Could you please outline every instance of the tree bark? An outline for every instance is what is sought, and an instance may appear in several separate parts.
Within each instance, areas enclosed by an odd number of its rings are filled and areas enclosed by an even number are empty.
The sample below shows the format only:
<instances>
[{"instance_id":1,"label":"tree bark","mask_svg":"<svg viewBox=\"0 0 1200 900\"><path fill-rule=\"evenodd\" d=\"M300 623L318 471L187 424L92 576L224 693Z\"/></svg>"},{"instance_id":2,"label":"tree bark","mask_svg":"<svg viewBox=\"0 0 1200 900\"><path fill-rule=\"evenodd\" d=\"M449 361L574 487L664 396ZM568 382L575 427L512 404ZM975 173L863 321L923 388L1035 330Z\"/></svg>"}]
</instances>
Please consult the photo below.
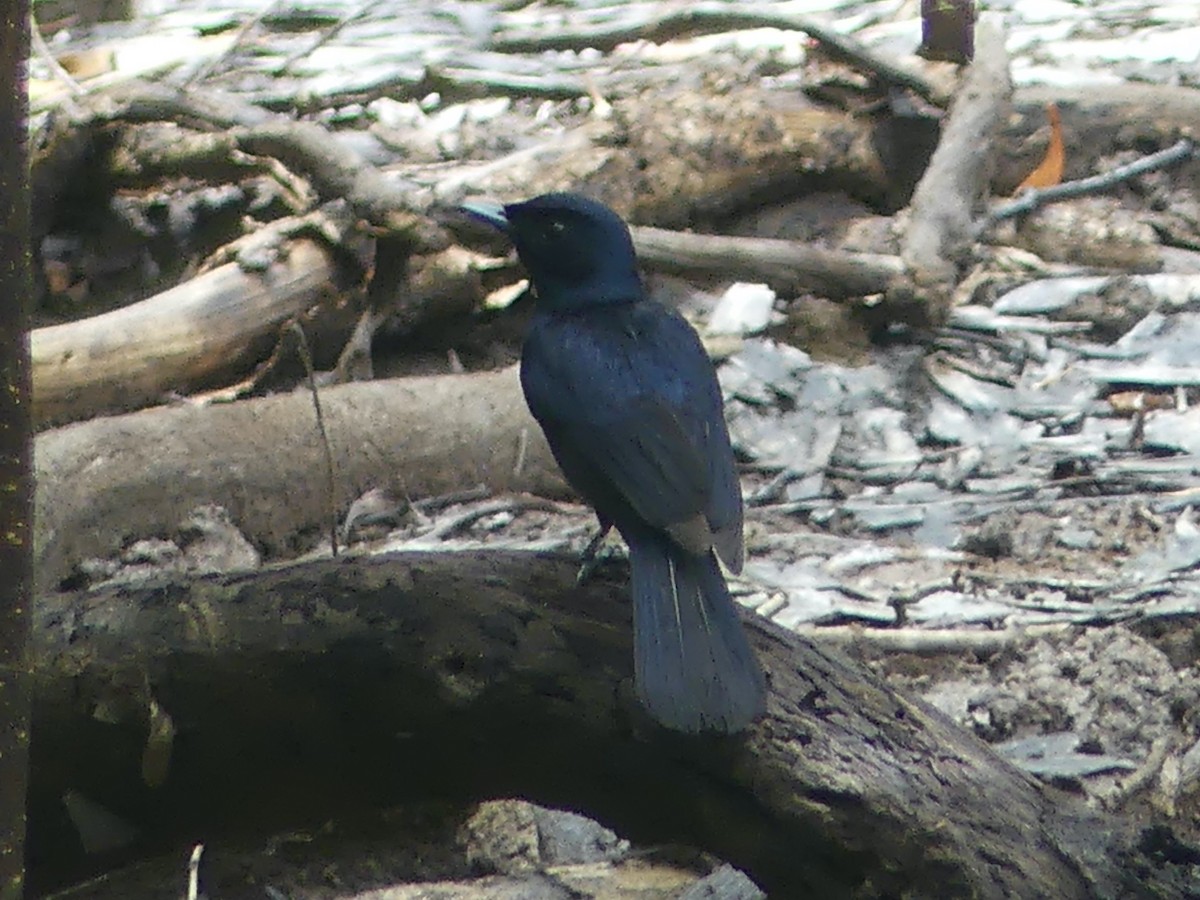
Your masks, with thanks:
<instances>
[{"instance_id":1,"label":"tree bark","mask_svg":"<svg viewBox=\"0 0 1200 900\"><path fill-rule=\"evenodd\" d=\"M745 617L771 683L767 715L741 738L687 738L660 730L643 715L632 696L630 620L624 567L604 566L595 582L575 587L575 559L515 553L413 554L319 562L237 577L219 577L47 600L39 609L36 688L35 831L42 864L69 871L63 835L53 833L51 807L64 788L76 790L157 838L212 833L225 826L270 827L285 818L418 800L517 796L585 812L636 841L692 843L743 869L773 897L1057 897L1178 896L1189 867L1151 859L1137 845L1145 836L1033 781L928 707L901 696L839 655L747 613Z\"/></svg>"},{"instance_id":2,"label":"tree bark","mask_svg":"<svg viewBox=\"0 0 1200 900\"><path fill-rule=\"evenodd\" d=\"M567 492L542 434L523 403L515 368L496 372L360 382L322 390L321 399L336 472L337 496L332 510L323 471L325 462L310 395L304 391L208 406L183 405L94 420L42 433L36 440L37 510L35 538L38 594L54 590L84 558L113 556L133 540L174 533L195 506L212 503L225 507L235 525L269 559L304 552L322 539L332 515L344 515L353 500L368 489L385 488L395 497L416 499L482 485L495 492L534 492L546 497Z\"/></svg>"},{"instance_id":3,"label":"tree bark","mask_svg":"<svg viewBox=\"0 0 1200 900\"><path fill-rule=\"evenodd\" d=\"M901 255L906 270L903 287L895 288L896 293L920 299L929 320L942 325L951 308L954 290L973 255L973 245L981 234L986 195L996 152L995 135L1009 107L1012 91L1003 30L997 23L986 19L977 30L978 53L965 76L945 122L939 144L917 186L910 204Z\"/></svg>"},{"instance_id":4,"label":"tree bark","mask_svg":"<svg viewBox=\"0 0 1200 900\"><path fill-rule=\"evenodd\" d=\"M270 353L284 323L333 296L338 279L333 250L309 238L293 241L260 271L247 271L237 262L230 262L149 299L91 318L35 330L32 341L36 417L40 426L163 402L172 393L185 393L241 378Z\"/></svg>"},{"instance_id":5,"label":"tree bark","mask_svg":"<svg viewBox=\"0 0 1200 900\"><path fill-rule=\"evenodd\" d=\"M5 4L0 20L0 133L8 136L6 149L0 156L0 276L0 900L16 900L23 895L29 732L29 647L33 557L31 520L33 515L32 442L28 324L32 292L30 258L30 223L25 64L28 57L29 8L26 0Z\"/></svg>"}]
</instances>

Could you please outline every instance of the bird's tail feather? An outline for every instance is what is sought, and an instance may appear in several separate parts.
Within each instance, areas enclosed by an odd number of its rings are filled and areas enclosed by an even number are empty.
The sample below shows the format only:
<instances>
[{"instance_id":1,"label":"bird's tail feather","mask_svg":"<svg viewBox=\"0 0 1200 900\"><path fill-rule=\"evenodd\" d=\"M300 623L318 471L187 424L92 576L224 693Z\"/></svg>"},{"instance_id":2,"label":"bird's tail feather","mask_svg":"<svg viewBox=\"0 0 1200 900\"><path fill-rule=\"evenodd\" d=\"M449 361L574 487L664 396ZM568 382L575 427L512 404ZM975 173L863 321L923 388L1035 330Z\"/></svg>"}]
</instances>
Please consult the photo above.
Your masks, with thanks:
<instances>
[{"instance_id":1,"label":"bird's tail feather","mask_svg":"<svg viewBox=\"0 0 1200 900\"><path fill-rule=\"evenodd\" d=\"M657 721L672 729L688 732L710 731L733 733L745 729L765 708L765 689L762 671L747 638L714 555L699 556L686 552L659 534L627 535L631 554L635 644L635 679L640 700Z\"/></svg>"}]
</instances>

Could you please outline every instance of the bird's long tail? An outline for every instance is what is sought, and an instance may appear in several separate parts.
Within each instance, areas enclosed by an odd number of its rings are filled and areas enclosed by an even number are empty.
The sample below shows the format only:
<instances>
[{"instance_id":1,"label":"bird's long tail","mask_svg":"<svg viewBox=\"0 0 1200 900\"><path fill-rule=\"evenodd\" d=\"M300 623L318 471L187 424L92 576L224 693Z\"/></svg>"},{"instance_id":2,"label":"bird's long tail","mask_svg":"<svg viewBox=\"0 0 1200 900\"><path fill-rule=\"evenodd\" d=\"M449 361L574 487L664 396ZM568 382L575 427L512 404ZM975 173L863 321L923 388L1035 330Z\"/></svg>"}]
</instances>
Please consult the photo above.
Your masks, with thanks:
<instances>
[{"instance_id":1,"label":"bird's long tail","mask_svg":"<svg viewBox=\"0 0 1200 900\"><path fill-rule=\"evenodd\" d=\"M732 734L746 728L765 708L765 690L763 673L749 643L714 554L699 556L686 552L659 533L626 534L630 548L634 610L635 678L639 698L654 718L666 727L685 732L712 731Z\"/></svg>"}]
</instances>

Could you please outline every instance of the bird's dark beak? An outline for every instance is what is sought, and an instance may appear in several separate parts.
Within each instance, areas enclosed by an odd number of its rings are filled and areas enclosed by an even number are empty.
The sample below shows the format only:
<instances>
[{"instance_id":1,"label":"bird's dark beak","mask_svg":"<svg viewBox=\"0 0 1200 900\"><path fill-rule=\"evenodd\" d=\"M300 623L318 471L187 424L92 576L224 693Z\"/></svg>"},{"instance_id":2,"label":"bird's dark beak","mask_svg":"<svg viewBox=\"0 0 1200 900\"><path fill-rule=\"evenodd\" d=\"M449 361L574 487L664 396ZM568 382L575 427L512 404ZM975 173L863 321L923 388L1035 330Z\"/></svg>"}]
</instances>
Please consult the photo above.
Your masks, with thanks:
<instances>
[{"instance_id":1,"label":"bird's dark beak","mask_svg":"<svg viewBox=\"0 0 1200 900\"><path fill-rule=\"evenodd\" d=\"M472 217L488 224L507 234L509 228L509 222L502 204L485 201L473 201L462 204L460 208Z\"/></svg>"}]
</instances>

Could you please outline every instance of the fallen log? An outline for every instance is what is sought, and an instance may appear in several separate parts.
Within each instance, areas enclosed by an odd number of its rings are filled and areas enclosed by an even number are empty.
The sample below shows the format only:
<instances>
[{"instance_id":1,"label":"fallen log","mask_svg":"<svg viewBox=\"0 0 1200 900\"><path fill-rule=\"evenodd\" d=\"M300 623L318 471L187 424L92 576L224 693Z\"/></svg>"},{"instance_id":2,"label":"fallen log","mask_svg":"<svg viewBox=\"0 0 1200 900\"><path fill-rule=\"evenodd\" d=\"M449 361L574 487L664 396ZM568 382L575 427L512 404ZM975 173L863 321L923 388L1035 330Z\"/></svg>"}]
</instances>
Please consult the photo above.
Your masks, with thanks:
<instances>
[{"instance_id":1,"label":"fallen log","mask_svg":"<svg viewBox=\"0 0 1200 900\"><path fill-rule=\"evenodd\" d=\"M322 390L322 406L334 461L337 495L331 510L323 450L316 428L311 396L305 391L210 406L181 405L92 420L39 434L35 442L36 496L35 542L37 590L52 591L85 558L110 556L135 539L171 533L196 505L213 503L225 507L235 525L268 558L293 555L319 542L334 514L341 516L361 492L383 486L395 496L418 498L482 484L495 491L529 491L544 495L562 494L565 489L540 432L526 409L514 369L490 373L355 383Z\"/></svg>"},{"instance_id":2,"label":"fallen log","mask_svg":"<svg viewBox=\"0 0 1200 900\"><path fill-rule=\"evenodd\" d=\"M106 411L122 411L164 401L170 392L184 393L214 384L214 377L246 372L268 353L283 323L332 296L338 278L335 254L328 246L307 237L279 246L277 256L260 270L250 270L238 262L228 263L153 297L92 318L34 330L31 337L34 415L40 427Z\"/></svg>"},{"instance_id":3,"label":"fallen log","mask_svg":"<svg viewBox=\"0 0 1200 900\"><path fill-rule=\"evenodd\" d=\"M481 552L327 560L245 575L168 582L147 588L42 598L37 610L31 846L40 865L68 866L51 809L65 790L77 791L159 841L238 829L280 827L281 820L434 798L455 801L515 795L592 814L635 841L692 843L743 869L773 897L1056 897L1179 896L1191 869L1153 856L1163 839L1086 810L1074 799L1038 784L923 704L899 695L839 655L747 613L746 620L770 681L769 713L742 738L690 739L662 731L645 717L632 696L630 620L624 572L607 566L596 581L577 588L572 558Z\"/></svg>"}]
</instances>

